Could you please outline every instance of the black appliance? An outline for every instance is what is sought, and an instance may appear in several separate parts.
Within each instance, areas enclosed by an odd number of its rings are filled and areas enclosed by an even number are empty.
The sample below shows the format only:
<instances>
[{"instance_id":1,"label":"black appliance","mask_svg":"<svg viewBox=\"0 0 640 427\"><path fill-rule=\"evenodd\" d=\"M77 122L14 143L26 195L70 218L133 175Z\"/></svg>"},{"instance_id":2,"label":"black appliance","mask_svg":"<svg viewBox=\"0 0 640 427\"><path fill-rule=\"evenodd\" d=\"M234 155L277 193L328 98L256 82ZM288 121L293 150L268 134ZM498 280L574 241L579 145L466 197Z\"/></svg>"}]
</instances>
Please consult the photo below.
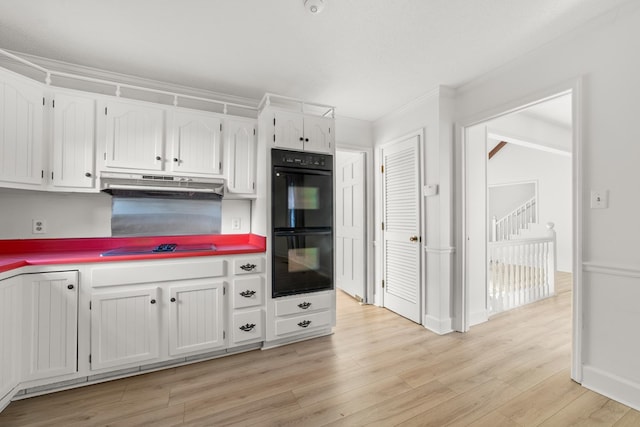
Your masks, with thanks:
<instances>
[{"instance_id":1,"label":"black appliance","mask_svg":"<svg viewBox=\"0 0 640 427\"><path fill-rule=\"evenodd\" d=\"M333 156L326 154L319 154L273 149L271 153L272 165L272 297L276 297L334 289L333 275Z\"/></svg>"}]
</instances>

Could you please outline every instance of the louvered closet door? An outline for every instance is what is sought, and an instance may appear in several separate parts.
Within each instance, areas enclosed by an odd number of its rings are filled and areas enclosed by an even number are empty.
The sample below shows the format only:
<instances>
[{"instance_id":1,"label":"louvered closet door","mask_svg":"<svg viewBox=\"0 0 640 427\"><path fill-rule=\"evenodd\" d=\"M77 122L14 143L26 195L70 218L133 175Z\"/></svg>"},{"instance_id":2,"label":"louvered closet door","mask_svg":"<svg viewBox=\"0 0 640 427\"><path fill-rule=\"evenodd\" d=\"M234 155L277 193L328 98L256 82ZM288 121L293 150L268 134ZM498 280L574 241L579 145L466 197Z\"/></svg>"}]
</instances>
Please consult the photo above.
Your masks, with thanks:
<instances>
[{"instance_id":1,"label":"louvered closet door","mask_svg":"<svg viewBox=\"0 0 640 427\"><path fill-rule=\"evenodd\" d=\"M420 240L419 147L419 136L414 136L386 146L382 150L382 159L384 167L383 177L384 225L383 237L384 275L384 306L389 309L417 323L421 323L421 298L420 283L421 271Z\"/></svg>"}]
</instances>

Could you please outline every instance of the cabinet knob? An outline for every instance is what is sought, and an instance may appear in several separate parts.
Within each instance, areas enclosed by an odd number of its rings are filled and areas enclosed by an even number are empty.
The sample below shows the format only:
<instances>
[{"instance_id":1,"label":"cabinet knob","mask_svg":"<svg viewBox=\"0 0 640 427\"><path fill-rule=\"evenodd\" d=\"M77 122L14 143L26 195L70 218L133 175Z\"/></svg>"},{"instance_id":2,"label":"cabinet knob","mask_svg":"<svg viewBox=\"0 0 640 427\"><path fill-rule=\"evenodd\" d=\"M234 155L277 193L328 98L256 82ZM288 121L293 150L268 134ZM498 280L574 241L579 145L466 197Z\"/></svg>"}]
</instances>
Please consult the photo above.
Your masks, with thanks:
<instances>
[{"instance_id":1,"label":"cabinet knob","mask_svg":"<svg viewBox=\"0 0 640 427\"><path fill-rule=\"evenodd\" d=\"M170 300L170 302L176 302L176 298L172 297Z\"/></svg>"},{"instance_id":2,"label":"cabinet knob","mask_svg":"<svg viewBox=\"0 0 640 427\"><path fill-rule=\"evenodd\" d=\"M303 321L298 323L298 326L302 328L307 328L311 323L311 321L309 320L305 320Z\"/></svg>"},{"instance_id":3,"label":"cabinet knob","mask_svg":"<svg viewBox=\"0 0 640 427\"><path fill-rule=\"evenodd\" d=\"M151 299L150 302L151 304L155 304L156 302L156 300L155 299Z\"/></svg>"},{"instance_id":4,"label":"cabinet knob","mask_svg":"<svg viewBox=\"0 0 640 427\"><path fill-rule=\"evenodd\" d=\"M67 289L72 290L74 289L74 285L73 284L69 284L67 287Z\"/></svg>"},{"instance_id":5,"label":"cabinet knob","mask_svg":"<svg viewBox=\"0 0 640 427\"><path fill-rule=\"evenodd\" d=\"M239 295L246 298L249 298L256 294L256 291L254 290L247 290L240 292Z\"/></svg>"},{"instance_id":6,"label":"cabinet knob","mask_svg":"<svg viewBox=\"0 0 640 427\"><path fill-rule=\"evenodd\" d=\"M253 330L255 328L256 324L251 324L247 323L247 324L240 326L239 329L245 332L249 332Z\"/></svg>"},{"instance_id":7,"label":"cabinet knob","mask_svg":"<svg viewBox=\"0 0 640 427\"><path fill-rule=\"evenodd\" d=\"M300 141L304 141L304 138L302 137L299 138Z\"/></svg>"},{"instance_id":8,"label":"cabinet knob","mask_svg":"<svg viewBox=\"0 0 640 427\"><path fill-rule=\"evenodd\" d=\"M159 156L156 156L155 159L159 161L163 159Z\"/></svg>"},{"instance_id":9,"label":"cabinet knob","mask_svg":"<svg viewBox=\"0 0 640 427\"><path fill-rule=\"evenodd\" d=\"M177 158L173 158L174 163L175 162L178 162L180 160Z\"/></svg>"},{"instance_id":10,"label":"cabinet knob","mask_svg":"<svg viewBox=\"0 0 640 427\"><path fill-rule=\"evenodd\" d=\"M307 302L303 302L299 304L298 303L298 307L305 310L309 308L312 304L312 303Z\"/></svg>"},{"instance_id":11,"label":"cabinet knob","mask_svg":"<svg viewBox=\"0 0 640 427\"><path fill-rule=\"evenodd\" d=\"M89 172L86 172L85 175L85 177L90 177L93 175Z\"/></svg>"},{"instance_id":12,"label":"cabinet knob","mask_svg":"<svg viewBox=\"0 0 640 427\"><path fill-rule=\"evenodd\" d=\"M305 138L305 142L309 142L309 138Z\"/></svg>"},{"instance_id":13,"label":"cabinet knob","mask_svg":"<svg viewBox=\"0 0 640 427\"><path fill-rule=\"evenodd\" d=\"M256 265L254 264L246 263L248 264L241 265L240 268L244 271L251 271L256 268Z\"/></svg>"}]
</instances>

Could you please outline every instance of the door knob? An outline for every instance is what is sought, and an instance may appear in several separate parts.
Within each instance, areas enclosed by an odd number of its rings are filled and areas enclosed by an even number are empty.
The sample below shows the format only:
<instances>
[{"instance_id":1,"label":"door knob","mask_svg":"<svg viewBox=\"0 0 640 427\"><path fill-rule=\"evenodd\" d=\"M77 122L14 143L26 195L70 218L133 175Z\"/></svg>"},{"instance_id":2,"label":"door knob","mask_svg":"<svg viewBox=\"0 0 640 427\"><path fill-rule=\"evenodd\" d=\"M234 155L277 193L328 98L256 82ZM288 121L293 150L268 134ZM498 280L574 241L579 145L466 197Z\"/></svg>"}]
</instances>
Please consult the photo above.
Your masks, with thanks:
<instances>
[{"instance_id":1,"label":"door knob","mask_svg":"<svg viewBox=\"0 0 640 427\"><path fill-rule=\"evenodd\" d=\"M412 242L417 242L419 239L419 237L417 236L412 236L408 239Z\"/></svg>"}]
</instances>

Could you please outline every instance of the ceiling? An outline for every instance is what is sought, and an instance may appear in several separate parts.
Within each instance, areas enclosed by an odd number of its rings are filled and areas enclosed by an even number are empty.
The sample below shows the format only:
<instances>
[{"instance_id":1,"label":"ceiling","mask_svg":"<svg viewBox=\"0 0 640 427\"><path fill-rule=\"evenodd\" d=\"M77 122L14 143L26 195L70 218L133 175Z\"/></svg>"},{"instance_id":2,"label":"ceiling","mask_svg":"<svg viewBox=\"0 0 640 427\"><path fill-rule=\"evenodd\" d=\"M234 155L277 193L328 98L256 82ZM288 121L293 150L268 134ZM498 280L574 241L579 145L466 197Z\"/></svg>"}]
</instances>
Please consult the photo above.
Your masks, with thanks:
<instances>
[{"instance_id":1,"label":"ceiling","mask_svg":"<svg viewBox=\"0 0 640 427\"><path fill-rule=\"evenodd\" d=\"M325 0L325 9L317 16L307 12L300 0L0 0L0 48L120 73L259 100L265 91L337 106L336 115L373 121L441 85L457 87L548 42L628 0Z\"/></svg>"}]
</instances>

